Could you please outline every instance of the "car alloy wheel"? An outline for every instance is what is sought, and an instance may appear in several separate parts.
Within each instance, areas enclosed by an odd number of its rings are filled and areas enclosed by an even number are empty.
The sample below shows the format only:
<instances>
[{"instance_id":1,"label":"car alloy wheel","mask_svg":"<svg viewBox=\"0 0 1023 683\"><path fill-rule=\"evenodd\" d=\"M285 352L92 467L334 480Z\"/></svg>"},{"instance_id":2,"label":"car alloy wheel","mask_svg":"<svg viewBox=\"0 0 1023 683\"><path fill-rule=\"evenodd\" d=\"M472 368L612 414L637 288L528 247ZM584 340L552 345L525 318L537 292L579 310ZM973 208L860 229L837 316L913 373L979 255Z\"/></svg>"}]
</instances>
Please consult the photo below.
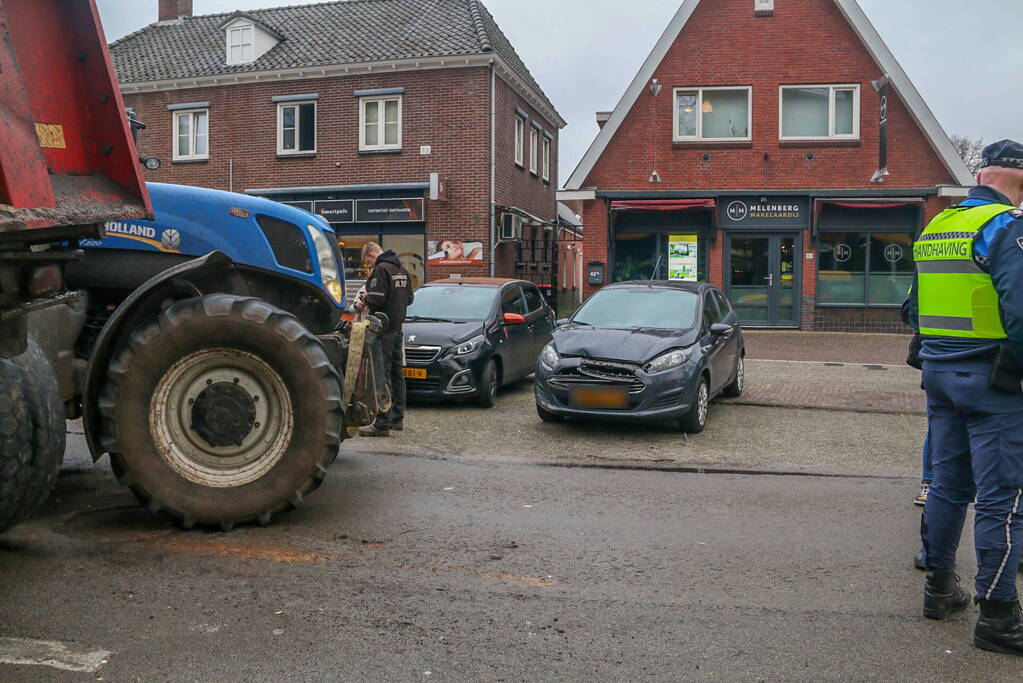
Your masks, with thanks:
<instances>
[{"instance_id":1,"label":"car alloy wheel","mask_svg":"<svg viewBox=\"0 0 1023 683\"><path fill-rule=\"evenodd\" d=\"M709 395L706 382L701 382L697 399L698 423L702 426L706 424L707 417L709 409Z\"/></svg>"}]
</instances>

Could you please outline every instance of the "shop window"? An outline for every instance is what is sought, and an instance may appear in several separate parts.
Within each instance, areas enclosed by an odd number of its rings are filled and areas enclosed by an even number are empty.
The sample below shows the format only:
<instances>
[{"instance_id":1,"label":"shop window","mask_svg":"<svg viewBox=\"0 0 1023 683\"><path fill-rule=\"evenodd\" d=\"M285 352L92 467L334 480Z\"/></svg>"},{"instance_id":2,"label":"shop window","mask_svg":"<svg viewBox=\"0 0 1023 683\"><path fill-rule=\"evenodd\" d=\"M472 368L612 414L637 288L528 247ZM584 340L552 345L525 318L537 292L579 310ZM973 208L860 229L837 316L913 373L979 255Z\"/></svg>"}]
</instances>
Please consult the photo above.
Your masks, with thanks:
<instances>
[{"instance_id":1,"label":"shop window","mask_svg":"<svg viewBox=\"0 0 1023 683\"><path fill-rule=\"evenodd\" d=\"M385 251L389 249L394 251L411 278L413 288L418 289L425 281L425 239L423 234L414 234L410 235L383 235L380 244Z\"/></svg>"},{"instance_id":2,"label":"shop window","mask_svg":"<svg viewBox=\"0 0 1023 683\"><path fill-rule=\"evenodd\" d=\"M173 160L178 161L201 160L208 159L209 155L208 147L209 143L209 109L198 109L186 111L176 111L173 115L174 119L175 141L173 152Z\"/></svg>"},{"instance_id":3,"label":"shop window","mask_svg":"<svg viewBox=\"0 0 1023 683\"><path fill-rule=\"evenodd\" d=\"M614 282L633 280L671 280L709 282L707 267L709 261L707 239L701 235L679 235L656 232L644 233L617 233L614 240L614 265L611 277Z\"/></svg>"},{"instance_id":4,"label":"shop window","mask_svg":"<svg viewBox=\"0 0 1023 683\"><path fill-rule=\"evenodd\" d=\"M299 154L311 154L316 152L316 104L314 100L309 102L299 102L279 103L278 108L278 155Z\"/></svg>"},{"instance_id":5,"label":"shop window","mask_svg":"<svg viewBox=\"0 0 1023 683\"><path fill-rule=\"evenodd\" d=\"M674 140L679 141L739 141L750 140L752 100L752 88L675 88L674 129Z\"/></svg>"},{"instance_id":6,"label":"shop window","mask_svg":"<svg viewBox=\"0 0 1023 683\"><path fill-rule=\"evenodd\" d=\"M781 86L781 134L781 140L859 139L859 85L843 86Z\"/></svg>"},{"instance_id":7,"label":"shop window","mask_svg":"<svg viewBox=\"0 0 1023 683\"><path fill-rule=\"evenodd\" d=\"M908 233L848 232L821 234L818 251L818 304L825 305L896 306L903 302L911 285L915 268L912 256L912 236Z\"/></svg>"},{"instance_id":8,"label":"shop window","mask_svg":"<svg viewBox=\"0 0 1023 683\"><path fill-rule=\"evenodd\" d=\"M360 101L360 142L359 149L363 151L396 150L402 147L402 96L379 98L365 98Z\"/></svg>"}]
</instances>

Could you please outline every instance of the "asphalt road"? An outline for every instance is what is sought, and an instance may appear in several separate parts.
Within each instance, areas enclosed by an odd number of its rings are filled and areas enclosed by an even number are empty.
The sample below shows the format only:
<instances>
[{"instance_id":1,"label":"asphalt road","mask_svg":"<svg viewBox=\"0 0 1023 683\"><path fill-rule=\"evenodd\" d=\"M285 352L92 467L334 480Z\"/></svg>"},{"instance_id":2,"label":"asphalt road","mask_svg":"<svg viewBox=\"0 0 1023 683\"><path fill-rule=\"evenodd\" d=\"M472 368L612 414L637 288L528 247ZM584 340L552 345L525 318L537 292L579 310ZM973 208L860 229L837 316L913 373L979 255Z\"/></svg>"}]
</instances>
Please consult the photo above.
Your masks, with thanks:
<instances>
[{"instance_id":1,"label":"asphalt road","mask_svg":"<svg viewBox=\"0 0 1023 683\"><path fill-rule=\"evenodd\" d=\"M172 531L139 508L104 469L87 463L79 436L73 438L70 464L46 513L0 538L0 656L39 641L64 641L59 647L104 661L94 673L60 671L47 666L0 665L4 681L309 680L437 681L486 680L1019 680L1020 661L975 650L968 644L973 612L941 624L920 617L921 575L910 567L919 516L906 499L913 480L629 471L391 456L344 456L309 504L269 528L241 528L229 534ZM962 574L972 576L971 553L962 552Z\"/></svg>"}]
</instances>

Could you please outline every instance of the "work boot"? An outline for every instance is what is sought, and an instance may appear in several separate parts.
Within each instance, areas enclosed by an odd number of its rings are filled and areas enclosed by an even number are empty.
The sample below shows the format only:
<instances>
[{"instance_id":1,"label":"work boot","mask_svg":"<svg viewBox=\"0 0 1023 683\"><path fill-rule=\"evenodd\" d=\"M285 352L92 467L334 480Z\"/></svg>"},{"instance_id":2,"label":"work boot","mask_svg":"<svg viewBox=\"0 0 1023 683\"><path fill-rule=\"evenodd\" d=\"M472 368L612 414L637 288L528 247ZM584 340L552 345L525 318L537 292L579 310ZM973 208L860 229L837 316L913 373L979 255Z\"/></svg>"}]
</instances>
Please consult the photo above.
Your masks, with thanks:
<instances>
[{"instance_id":1,"label":"work boot","mask_svg":"<svg viewBox=\"0 0 1023 683\"><path fill-rule=\"evenodd\" d=\"M965 609L970 603L971 595L959 586L960 579L952 569L946 571L928 571L926 579L923 609L924 616L931 619L942 620L953 612Z\"/></svg>"},{"instance_id":2,"label":"work boot","mask_svg":"<svg viewBox=\"0 0 1023 683\"><path fill-rule=\"evenodd\" d=\"M390 427L391 432L392 431L403 431L403 422L393 422Z\"/></svg>"},{"instance_id":3,"label":"work boot","mask_svg":"<svg viewBox=\"0 0 1023 683\"><path fill-rule=\"evenodd\" d=\"M922 480L919 493L914 499L914 504L918 506L925 506L927 501L931 482Z\"/></svg>"},{"instance_id":4,"label":"work boot","mask_svg":"<svg viewBox=\"0 0 1023 683\"><path fill-rule=\"evenodd\" d=\"M390 437L390 429L377 427L376 425L370 425L359 428L359 436L366 437Z\"/></svg>"},{"instance_id":5,"label":"work boot","mask_svg":"<svg viewBox=\"0 0 1023 683\"><path fill-rule=\"evenodd\" d=\"M1023 622L1018 601L1002 602L979 600L981 614L976 624L974 635L974 644L981 649L1001 653L1023 656Z\"/></svg>"}]
</instances>

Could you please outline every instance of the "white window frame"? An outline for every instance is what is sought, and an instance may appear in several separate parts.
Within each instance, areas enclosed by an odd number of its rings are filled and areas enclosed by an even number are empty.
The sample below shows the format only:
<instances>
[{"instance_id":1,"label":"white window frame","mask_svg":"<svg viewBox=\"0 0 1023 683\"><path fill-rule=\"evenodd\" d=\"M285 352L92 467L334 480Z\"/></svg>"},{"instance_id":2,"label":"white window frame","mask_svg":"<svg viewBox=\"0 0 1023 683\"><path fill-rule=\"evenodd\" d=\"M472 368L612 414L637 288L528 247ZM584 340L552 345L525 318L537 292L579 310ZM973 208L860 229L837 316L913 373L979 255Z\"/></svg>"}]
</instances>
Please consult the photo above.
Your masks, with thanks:
<instances>
[{"instance_id":1,"label":"white window frame","mask_svg":"<svg viewBox=\"0 0 1023 683\"><path fill-rule=\"evenodd\" d=\"M389 95L387 96L380 96L360 98L359 109L359 151L367 151L401 150L402 146L403 134L403 95ZM398 107L397 136L397 144L385 144L385 103L396 100ZM369 145L366 141L366 105L375 101L378 105L379 116L377 124L378 128L378 145Z\"/></svg>"},{"instance_id":2,"label":"white window frame","mask_svg":"<svg viewBox=\"0 0 1023 683\"><path fill-rule=\"evenodd\" d=\"M847 84L821 84L799 85L779 85L779 140L788 141L851 140L860 140L860 114L861 110L860 95L861 89L859 84L855 83ZM825 136L784 136L784 91L790 89L814 89L829 88L829 134ZM835 134L836 118L836 90L853 90L853 134Z\"/></svg>"},{"instance_id":3,"label":"white window frame","mask_svg":"<svg viewBox=\"0 0 1023 683\"><path fill-rule=\"evenodd\" d=\"M205 160L209 159L210 139L210 120L208 108L196 108L198 109L178 110L172 112L172 160L177 161L186 161ZM199 155L195 154L196 144L196 118L197 114L205 114L207 123L206 154ZM185 116L190 117L189 144L189 154L185 155L179 154L178 119Z\"/></svg>"},{"instance_id":4,"label":"white window frame","mask_svg":"<svg viewBox=\"0 0 1023 683\"><path fill-rule=\"evenodd\" d=\"M534 126L530 126L530 134L529 138L530 142L530 165L529 169L532 174L537 175L538 173L538 150L539 130Z\"/></svg>"},{"instance_id":5,"label":"white window frame","mask_svg":"<svg viewBox=\"0 0 1023 683\"><path fill-rule=\"evenodd\" d=\"M287 150L283 148L284 137L283 112L285 108L294 107L298 109L301 105L313 104L313 113L314 128L318 127L318 104L316 100L302 100L298 101L279 102L277 108L277 152L278 156L301 155L312 155L317 153L318 141L318 131L314 131L313 142L313 149L309 150L296 149L300 145L301 135L301 118L296 110L295 125L295 138L296 150Z\"/></svg>"},{"instance_id":6,"label":"white window frame","mask_svg":"<svg viewBox=\"0 0 1023 683\"><path fill-rule=\"evenodd\" d=\"M673 87L673 97L672 101L673 113L673 125L672 134L674 142L747 142L752 140L753 128L753 86L727 86L705 87L695 86L691 87ZM747 124L748 136L742 137L708 138L702 137L703 127L703 93L714 91L738 91L746 90L748 98L748 117ZM698 97L698 106L700 110L700 115L697 119L697 136L679 136L679 122L678 97L680 92L696 92Z\"/></svg>"},{"instance_id":7,"label":"white window frame","mask_svg":"<svg viewBox=\"0 0 1023 683\"><path fill-rule=\"evenodd\" d=\"M524 118L516 114L514 123L515 139L515 163L521 167L525 167L525 128L526 122Z\"/></svg>"},{"instance_id":8,"label":"white window frame","mask_svg":"<svg viewBox=\"0 0 1023 683\"><path fill-rule=\"evenodd\" d=\"M237 23L228 27L226 31L226 63L230 65L245 64L250 63L255 60L255 49L256 27L251 23ZM241 33L246 30L250 33L248 42L239 42L235 43L233 40L234 36ZM233 46L242 48L243 55L241 59L237 60L233 60L231 55ZM248 58L245 58L245 47L248 46Z\"/></svg>"},{"instance_id":9,"label":"white window frame","mask_svg":"<svg viewBox=\"0 0 1023 683\"><path fill-rule=\"evenodd\" d=\"M542 145L542 177L544 181L549 182L550 180L550 163L551 139L545 136L544 135Z\"/></svg>"}]
</instances>

